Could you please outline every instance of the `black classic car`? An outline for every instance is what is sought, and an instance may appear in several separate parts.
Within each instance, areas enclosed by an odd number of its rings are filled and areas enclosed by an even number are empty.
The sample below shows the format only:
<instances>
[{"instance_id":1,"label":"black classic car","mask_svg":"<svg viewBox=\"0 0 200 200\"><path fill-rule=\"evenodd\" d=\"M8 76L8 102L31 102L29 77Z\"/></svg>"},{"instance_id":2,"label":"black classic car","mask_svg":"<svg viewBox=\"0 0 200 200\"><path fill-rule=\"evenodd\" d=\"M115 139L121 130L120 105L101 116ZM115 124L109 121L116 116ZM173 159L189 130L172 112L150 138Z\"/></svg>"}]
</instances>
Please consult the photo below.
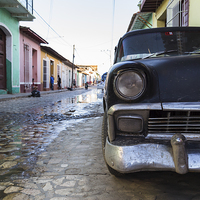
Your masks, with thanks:
<instances>
[{"instance_id":1,"label":"black classic car","mask_svg":"<svg viewBox=\"0 0 200 200\"><path fill-rule=\"evenodd\" d=\"M102 146L104 158L107 166L110 173L116 176L139 171L174 171L180 174L184 174L188 172L200 172L200 28L196 27L166 27L132 31L127 33L120 39L115 52L114 64L110 69L107 76L103 101L104 109L104 115L102 127Z\"/></svg>"}]
</instances>

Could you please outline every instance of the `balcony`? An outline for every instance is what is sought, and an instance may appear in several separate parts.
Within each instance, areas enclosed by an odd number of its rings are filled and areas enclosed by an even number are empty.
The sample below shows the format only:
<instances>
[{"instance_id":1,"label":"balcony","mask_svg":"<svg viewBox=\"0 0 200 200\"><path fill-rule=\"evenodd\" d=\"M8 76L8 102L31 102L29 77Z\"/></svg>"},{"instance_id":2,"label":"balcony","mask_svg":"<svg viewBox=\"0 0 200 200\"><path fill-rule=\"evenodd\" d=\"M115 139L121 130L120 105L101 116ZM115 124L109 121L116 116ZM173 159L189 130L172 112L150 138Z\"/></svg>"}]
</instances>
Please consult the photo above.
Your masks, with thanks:
<instances>
[{"instance_id":1,"label":"balcony","mask_svg":"<svg viewBox=\"0 0 200 200\"><path fill-rule=\"evenodd\" d=\"M152 12L136 12L138 13L134 13L131 20L127 30L127 32L134 30L142 29L144 25L145 26L149 28L152 28L152 24L148 21L149 18L152 14Z\"/></svg>"},{"instance_id":2,"label":"balcony","mask_svg":"<svg viewBox=\"0 0 200 200\"><path fill-rule=\"evenodd\" d=\"M5 9L9 12L10 12L11 16L15 18L19 21L34 21L32 20L36 18L33 15L33 0L0 0L0 8L4 8Z\"/></svg>"},{"instance_id":3,"label":"balcony","mask_svg":"<svg viewBox=\"0 0 200 200\"><path fill-rule=\"evenodd\" d=\"M160 5L163 1L164 0L143 0L141 4L141 12L155 12L155 11Z\"/></svg>"}]
</instances>

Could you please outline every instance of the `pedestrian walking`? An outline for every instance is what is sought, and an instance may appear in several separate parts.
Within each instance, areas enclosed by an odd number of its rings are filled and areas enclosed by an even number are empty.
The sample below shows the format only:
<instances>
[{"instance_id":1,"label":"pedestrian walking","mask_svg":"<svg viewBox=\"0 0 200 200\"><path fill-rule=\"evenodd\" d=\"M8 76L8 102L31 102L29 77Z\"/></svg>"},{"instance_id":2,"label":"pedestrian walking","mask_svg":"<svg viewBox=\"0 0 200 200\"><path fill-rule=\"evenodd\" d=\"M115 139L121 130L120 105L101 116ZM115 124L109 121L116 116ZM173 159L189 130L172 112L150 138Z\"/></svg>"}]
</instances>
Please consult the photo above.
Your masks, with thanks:
<instances>
[{"instance_id":1,"label":"pedestrian walking","mask_svg":"<svg viewBox=\"0 0 200 200\"><path fill-rule=\"evenodd\" d=\"M33 91L35 86L34 82L34 78L32 78L32 91Z\"/></svg>"},{"instance_id":2,"label":"pedestrian walking","mask_svg":"<svg viewBox=\"0 0 200 200\"><path fill-rule=\"evenodd\" d=\"M88 82L86 82L85 84L85 88L87 91L88 87Z\"/></svg>"},{"instance_id":3,"label":"pedestrian walking","mask_svg":"<svg viewBox=\"0 0 200 200\"><path fill-rule=\"evenodd\" d=\"M61 79L59 75L58 76L58 80L57 81L58 85L58 89L61 89Z\"/></svg>"},{"instance_id":4,"label":"pedestrian walking","mask_svg":"<svg viewBox=\"0 0 200 200\"><path fill-rule=\"evenodd\" d=\"M73 79L73 87L76 88L76 81L77 80Z\"/></svg>"},{"instance_id":5,"label":"pedestrian walking","mask_svg":"<svg viewBox=\"0 0 200 200\"><path fill-rule=\"evenodd\" d=\"M51 90L54 90L54 78L52 73L52 76L50 78L50 84Z\"/></svg>"}]
</instances>

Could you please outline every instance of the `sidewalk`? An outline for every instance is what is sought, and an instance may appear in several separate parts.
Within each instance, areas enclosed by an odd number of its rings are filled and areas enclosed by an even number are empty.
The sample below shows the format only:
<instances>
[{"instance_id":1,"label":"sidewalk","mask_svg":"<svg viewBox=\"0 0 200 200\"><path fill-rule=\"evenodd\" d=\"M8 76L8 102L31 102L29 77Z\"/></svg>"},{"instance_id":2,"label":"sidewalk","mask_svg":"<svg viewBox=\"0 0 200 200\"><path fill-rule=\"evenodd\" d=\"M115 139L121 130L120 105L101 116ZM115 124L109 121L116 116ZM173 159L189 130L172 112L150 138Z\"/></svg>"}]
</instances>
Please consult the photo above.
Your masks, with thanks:
<instances>
[{"instance_id":1,"label":"sidewalk","mask_svg":"<svg viewBox=\"0 0 200 200\"><path fill-rule=\"evenodd\" d=\"M12 99L21 98L26 98L32 94L30 93L20 93L16 94L4 94L0 95L0 101L4 101ZM62 89L60 90L54 90L44 91L40 91L41 96L44 95L48 94L61 92L65 92L69 91L70 93L70 90L66 89ZM80 88L76 88L72 90L76 90L85 89L81 87Z\"/></svg>"}]
</instances>

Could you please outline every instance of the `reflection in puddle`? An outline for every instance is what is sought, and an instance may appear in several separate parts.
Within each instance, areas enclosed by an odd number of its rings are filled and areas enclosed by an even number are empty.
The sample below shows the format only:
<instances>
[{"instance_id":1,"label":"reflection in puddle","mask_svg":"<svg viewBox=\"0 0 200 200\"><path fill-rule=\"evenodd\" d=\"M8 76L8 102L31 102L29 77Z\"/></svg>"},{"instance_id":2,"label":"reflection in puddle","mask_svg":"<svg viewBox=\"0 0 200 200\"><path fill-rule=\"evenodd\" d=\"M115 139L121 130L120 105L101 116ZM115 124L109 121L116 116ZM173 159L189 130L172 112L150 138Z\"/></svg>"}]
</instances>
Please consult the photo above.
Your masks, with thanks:
<instances>
[{"instance_id":1,"label":"reflection in puddle","mask_svg":"<svg viewBox=\"0 0 200 200\"><path fill-rule=\"evenodd\" d=\"M0 132L0 170L1 180L14 176L16 174L23 176L27 176L30 172L34 164L37 159L37 155L44 150L45 146L49 144L58 134L61 128L65 128L59 125L55 130L56 124L45 124L41 125L37 125L31 126L32 125L22 126L12 126L12 130L7 127L8 130L4 130Z\"/></svg>"}]
</instances>

